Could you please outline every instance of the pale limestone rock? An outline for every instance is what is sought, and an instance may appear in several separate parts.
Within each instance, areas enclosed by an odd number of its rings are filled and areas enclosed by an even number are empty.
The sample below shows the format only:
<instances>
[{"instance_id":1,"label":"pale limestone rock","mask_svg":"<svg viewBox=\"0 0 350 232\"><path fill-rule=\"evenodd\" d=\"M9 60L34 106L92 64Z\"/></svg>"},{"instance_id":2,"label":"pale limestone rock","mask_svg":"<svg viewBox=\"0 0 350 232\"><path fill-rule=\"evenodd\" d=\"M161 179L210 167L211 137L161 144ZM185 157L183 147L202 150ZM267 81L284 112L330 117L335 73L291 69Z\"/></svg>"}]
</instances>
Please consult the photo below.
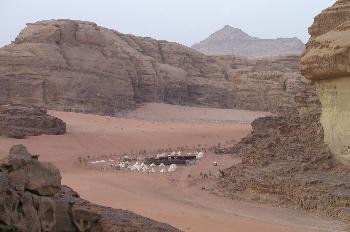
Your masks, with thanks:
<instances>
[{"instance_id":1,"label":"pale limestone rock","mask_svg":"<svg viewBox=\"0 0 350 232\"><path fill-rule=\"evenodd\" d=\"M350 1L344 0L338 0L333 6L323 11L320 15L315 18L314 24L310 27L309 31L312 36L308 43L305 51L301 60L301 66L302 72L308 79L317 81L317 92L322 105L322 111L321 122L324 129L325 137L325 141L336 155L339 160L348 164L350 163L350 63L349 59L350 53Z\"/></svg>"},{"instance_id":2,"label":"pale limestone rock","mask_svg":"<svg viewBox=\"0 0 350 232\"><path fill-rule=\"evenodd\" d=\"M338 159L346 163L350 164L350 100L349 102L350 94L350 76L331 80L324 80L320 81L317 85L317 90L322 106L322 111L321 122L325 132L325 141L329 146L332 151L337 155Z\"/></svg>"}]
</instances>

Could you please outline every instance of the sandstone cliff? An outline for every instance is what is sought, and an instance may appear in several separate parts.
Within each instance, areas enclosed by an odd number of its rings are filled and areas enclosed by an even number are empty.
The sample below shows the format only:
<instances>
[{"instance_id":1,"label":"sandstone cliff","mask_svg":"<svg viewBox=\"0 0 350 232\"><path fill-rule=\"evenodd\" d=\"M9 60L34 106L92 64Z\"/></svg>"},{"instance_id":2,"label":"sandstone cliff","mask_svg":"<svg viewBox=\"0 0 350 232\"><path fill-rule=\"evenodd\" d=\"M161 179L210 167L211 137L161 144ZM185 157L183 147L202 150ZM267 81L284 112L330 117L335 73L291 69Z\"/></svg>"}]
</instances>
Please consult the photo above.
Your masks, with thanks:
<instances>
[{"instance_id":1,"label":"sandstone cliff","mask_svg":"<svg viewBox=\"0 0 350 232\"><path fill-rule=\"evenodd\" d=\"M179 231L171 226L153 221L127 211L108 208L92 204L80 198L78 194L68 187L61 185L61 176L57 168L50 163L39 162L37 156L31 156L23 145L17 145L12 148L8 157L4 160L0 161L0 231L37 232L43 231L44 232L118 232L133 231L156 232L172 232Z\"/></svg>"},{"instance_id":2,"label":"sandstone cliff","mask_svg":"<svg viewBox=\"0 0 350 232\"><path fill-rule=\"evenodd\" d=\"M152 102L225 108L234 108L280 112L296 109L292 98L301 86L301 76L296 66L299 57L292 56L256 62L233 56L207 56L179 44L128 35L100 27L93 23L69 20L50 20L29 24L19 35L13 43L0 49L0 85L4 87L0 94L0 104L14 103L39 104L51 109L113 115L121 111L135 108L139 103Z\"/></svg>"},{"instance_id":3,"label":"sandstone cliff","mask_svg":"<svg viewBox=\"0 0 350 232\"><path fill-rule=\"evenodd\" d=\"M350 35L350 2L346 0L338 0L333 6L323 11L320 15L316 17L314 23L309 29L311 36L301 61L301 68L304 75L310 79L316 81L317 91L319 97L322 104L322 112L321 121L325 134L325 141L336 155L338 159L347 164L350 164L350 103L349 99L350 95L350 71L349 52L350 45L349 41Z\"/></svg>"},{"instance_id":4,"label":"sandstone cliff","mask_svg":"<svg viewBox=\"0 0 350 232\"><path fill-rule=\"evenodd\" d=\"M199 43L193 45L192 48L205 54L210 55L235 55L242 56L255 59L256 58L276 56L285 55L290 55L292 54L297 55L301 54L305 46L303 42L297 38L289 38L267 39L260 39L256 37L253 37L244 32L240 29L231 27L227 25L218 31L214 33L204 40Z\"/></svg>"},{"instance_id":5,"label":"sandstone cliff","mask_svg":"<svg viewBox=\"0 0 350 232\"><path fill-rule=\"evenodd\" d=\"M337 77L348 60L344 55L338 57L337 49L331 46L333 42L337 40L345 42L349 37L341 32L335 34L334 30L340 29L335 25L347 21L350 17L346 12L350 12L349 1L338 1L335 5L318 16L310 30L312 37L308 44L301 63L304 74L310 79L317 80L316 87L312 84L305 84L305 89L296 95L295 99L298 106L298 113L285 116L259 118L252 123L253 131L236 146L221 150L231 154L236 152L242 159L242 163L225 170L221 174L222 178L214 192L218 194L233 198L256 200L264 202L271 202L277 206L291 206L337 218L349 223L350 219L350 169L338 160L344 161L346 153L338 153L338 149L349 145L349 125L350 127L348 102L349 85L346 77L333 79L331 77Z\"/></svg>"},{"instance_id":6,"label":"sandstone cliff","mask_svg":"<svg viewBox=\"0 0 350 232\"><path fill-rule=\"evenodd\" d=\"M223 148L223 153L237 154L242 158L242 162L222 172L222 177L214 191L217 194L232 198L268 202L278 206L298 208L349 222L350 218L350 171L337 161L335 157L324 142L324 136L323 129L320 123L320 103L317 98L314 87L306 84L306 88L296 96L299 108L299 113L286 116L273 116L257 119L252 124L253 129L252 133L235 146L231 148Z\"/></svg>"}]
</instances>

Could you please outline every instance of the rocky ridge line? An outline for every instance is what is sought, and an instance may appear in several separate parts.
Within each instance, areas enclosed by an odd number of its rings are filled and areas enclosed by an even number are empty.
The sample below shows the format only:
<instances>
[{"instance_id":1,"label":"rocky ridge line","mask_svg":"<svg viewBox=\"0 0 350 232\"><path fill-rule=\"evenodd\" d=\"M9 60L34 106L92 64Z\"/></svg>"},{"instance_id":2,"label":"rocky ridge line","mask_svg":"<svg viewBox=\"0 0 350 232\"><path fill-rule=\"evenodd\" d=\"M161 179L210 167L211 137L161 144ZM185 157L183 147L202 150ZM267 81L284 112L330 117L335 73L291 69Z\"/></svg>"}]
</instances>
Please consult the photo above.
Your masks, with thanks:
<instances>
[{"instance_id":1,"label":"rocky ridge line","mask_svg":"<svg viewBox=\"0 0 350 232\"><path fill-rule=\"evenodd\" d=\"M259 58L276 56L295 55L300 55L305 47L304 43L297 38L289 38L267 39L262 39L255 37L249 35L240 29L236 28L227 25L218 31L212 34L206 39L196 44L192 45L192 48L207 55L234 55L246 57L251 59L255 59Z\"/></svg>"},{"instance_id":2,"label":"rocky ridge line","mask_svg":"<svg viewBox=\"0 0 350 232\"><path fill-rule=\"evenodd\" d=\"M144 103L157 102L194 106L200 106L281 112L295 110L294 95L302 85L300 72L297 68L299 57L290 56L260 61L252 61L234 56L206 56L187 47L178 44L125 34L98 26L94 23L72 20L48 20L29 24L21 32L13 43L0 49L0 84L5 88L0 93L0 104L16 103L41 105L51 109L109 115L114 115L125 110L131 110Z\"/></svg>"}]
</instances>

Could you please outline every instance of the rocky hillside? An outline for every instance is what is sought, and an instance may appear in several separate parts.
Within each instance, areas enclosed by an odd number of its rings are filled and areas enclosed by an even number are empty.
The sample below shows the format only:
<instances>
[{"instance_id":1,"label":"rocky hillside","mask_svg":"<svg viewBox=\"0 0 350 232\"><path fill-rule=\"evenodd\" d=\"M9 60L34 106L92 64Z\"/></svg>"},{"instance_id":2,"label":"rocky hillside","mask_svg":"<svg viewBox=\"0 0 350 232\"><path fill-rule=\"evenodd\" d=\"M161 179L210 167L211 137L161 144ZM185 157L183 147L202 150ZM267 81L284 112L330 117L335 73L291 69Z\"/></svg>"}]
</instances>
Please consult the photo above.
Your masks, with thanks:
<instances>
[{"instance_id":1,"label":"rocky hillside","mask_svg":"<svg viewBox=\"0 0 350 232\"><path fill-rule=\"evenodd\" d=\"M253 132L232 148L223 148L224 153L237 154L242 158L242 162L222 172L222 178L214 191L217 194L235 199L251 200L271 203L277 206L299 208L316 213L349 222L350 216L350 170L339 163L324 141L323 129L319 121L321 108L313 86L309 84L296 98L300 110L299 114L292 114L288 116L273 116L257 119L252 124Z\"/></svg>"},{"instance_id":2,"label":"rocky hillside","mask_svg":"<svg viewBox=\"0 0 350 232\"><path fill-rule=\"evenodd\" d=\"M205 54L210 55L235 55L242 56L255 59L258 58L275 56L288 55L300 55L302 52L305 46L303 42L297 38L289 38L267 39L262 39L255 37L249 35L240 29L236 28L227 25L211 35L206 39L198 43L193 45L192 48Z\"/></svg>"},{"instance_id":3,"label":"rocky hillside","mask_svg":"<svg viewBox=\"0 0 350 232\"><path fill-rule=\"evenodd\" d=\"M317 80L316 88L311 84L295 97L298 107L298 113L280 117L268 117L255 120L252 124L253 130L251 134L234 147L223 149L225 152L238 154L242 158L242 162L222 172L222 178L218 185L217 193L233 198L240 198L258 200L264 202L271 202L278 206L293 206L343 220L348 223L350 219L350 171L347 162L343 162L349 155L349 126L349 83L345 69L348 59L348 42L349 34L346 26L350 17L349 11L350 7L349 1L339 0L334 6L328 9L315 19L315 23L310 29L312 37L303 56L302 63L303 72L311 79ZM343 74L344 78L340 82L336 73ZM333 47L336 40L344 43L336 43L339 47ZM345 147L344 152L339 154L338 150ZM320 98L320 102L316 94L316 89ZM325 80L320 77L328 78L331 80Z\"/></svg>"},{"instance_id":4,"label":"rocky hillside","mask_svg":"<svg viewBox=\"0 0 350 232\"><path fill-rule=\"evenodd\" d=\"M244 139L230 151L239 154L242 158L242 163L224 171L223 178L218 186L219 194L236 199L252 199L264 202L270 202L277 206L283 206L303 209L349 222L350 216L350 180L350 171L337 162L327 146L323 141L323 131L321 126L318 122L319 114L309 114L301 116L260 118L253 122L253 131L251 135Z\"/></svg>"},{"instance_id":5,"label":"rocky hillside","mask_svg":"<svg viewBox=\"0 0 350 232\"><path fill-rule=\"evenodd\" d=\"M322 112L321 121L325 134L325 141L338 159L345 164L350 165L350 92L350 74L349 63L350 47L349 39L350 33L350 2L346 0L338 0L333 6L323 11L320 15L316 17L314 23L309 29L311 36L301 61L301 68L304 75L308 78L317 82L317 90L322 106Z\"/></svg>"},{"instance_id":6,"label":"rocky hillside","mask_svg":"<svg viewBox=\"0 0 350 232\"><path fill-rule=\"evenodd\" d=\"M61 176L58 169L50 163L38 162L38 156L31 156L23 145L17 145L12 148L8 157L4 160L0 161L0 231L21 231L36 232L40 231L53 232L103 232L117 232L134 231L157 232L174 232L180 231L170 226L148 219L127 211L108 208L92 204L80 198L78 194L68 187L61 185Z\"/></svg>"},{"instance_id":7,"label":"rocky hillside","mask_svg":"<svg viewBox=\"0 0 350 232\"><path fill-rule=\"evenodd\" d=\"M302 85L297 56L291 56L255 62L234 56L207 56L179 44L124 34L98 26L94 23L69 20L51 20L28 24L13 43L0 49L0 85L4 87L0 94L0 104L17 103L42 105L50 109L112 115L124 110L134 109L139 103L158 102L186 105L284 112L296 108L292 98Z\"/></svg>"}]
</instances>

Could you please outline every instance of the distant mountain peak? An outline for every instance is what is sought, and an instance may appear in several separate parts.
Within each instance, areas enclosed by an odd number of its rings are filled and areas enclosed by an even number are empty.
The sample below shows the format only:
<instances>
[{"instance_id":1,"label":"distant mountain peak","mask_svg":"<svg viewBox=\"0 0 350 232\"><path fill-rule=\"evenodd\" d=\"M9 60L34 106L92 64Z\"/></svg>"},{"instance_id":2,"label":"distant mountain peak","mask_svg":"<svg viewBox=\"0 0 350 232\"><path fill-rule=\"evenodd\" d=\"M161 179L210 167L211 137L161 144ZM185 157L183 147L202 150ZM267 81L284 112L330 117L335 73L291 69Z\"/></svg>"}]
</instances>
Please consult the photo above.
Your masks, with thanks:
<instances>
[{"instance_id":1,"label":"distant mountain peak","mask_svg":"<svg viewBox=\"0 0 350 232\"><path fill-rule=\"evenodd\" d=\"M229 25L225 25L223 28L210 35L205 41L212 41L231 40L251 40L256 38L252 37L248 34L242 30L238 28L233 27Z\"/></svg>"},{"instance_id":2,"label":"distant mountain peak","mask_svg":"<svg viewBox=\"0 0 350 232\"><path fill-rule=\"evenodd\" d=\"M300 55L305 47L304 43L296 37L292 38L263 39L250 36L249 34L238 28L233 27L229 25L225 25L224 27L210 35L209 37L199 43L192 45L192 48L207 55L237 55L255 59L257 58L286 55Z\"/></svg>"}]
</instances>

